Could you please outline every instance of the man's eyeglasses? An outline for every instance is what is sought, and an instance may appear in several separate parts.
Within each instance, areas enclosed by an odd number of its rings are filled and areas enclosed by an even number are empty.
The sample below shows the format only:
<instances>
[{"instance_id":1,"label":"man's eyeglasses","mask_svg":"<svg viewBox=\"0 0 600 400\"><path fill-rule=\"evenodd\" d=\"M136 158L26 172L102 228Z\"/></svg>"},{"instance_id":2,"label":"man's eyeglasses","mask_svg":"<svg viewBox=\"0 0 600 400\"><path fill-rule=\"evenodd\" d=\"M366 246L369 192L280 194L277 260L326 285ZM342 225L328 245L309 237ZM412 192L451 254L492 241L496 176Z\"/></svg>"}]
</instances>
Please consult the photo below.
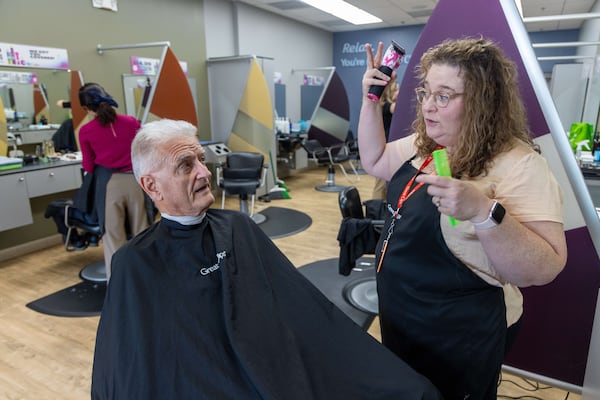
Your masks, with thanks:
<instances>
[{"instance_id":1,"label":"man's eyeglasses","mask_svg":"<svg viewBox=\"0 0 600 400\"><path fill-rule=\"evenodd\" d=\"M415 90L417 102L421 104L428 99L432 94L433 96L435 105L440 108L444 108L448 106L449 102L454 98L465 93L452 93L454 94L443 92L431 92L423 88L416 88Z\"/></svg>"}]
</instances>

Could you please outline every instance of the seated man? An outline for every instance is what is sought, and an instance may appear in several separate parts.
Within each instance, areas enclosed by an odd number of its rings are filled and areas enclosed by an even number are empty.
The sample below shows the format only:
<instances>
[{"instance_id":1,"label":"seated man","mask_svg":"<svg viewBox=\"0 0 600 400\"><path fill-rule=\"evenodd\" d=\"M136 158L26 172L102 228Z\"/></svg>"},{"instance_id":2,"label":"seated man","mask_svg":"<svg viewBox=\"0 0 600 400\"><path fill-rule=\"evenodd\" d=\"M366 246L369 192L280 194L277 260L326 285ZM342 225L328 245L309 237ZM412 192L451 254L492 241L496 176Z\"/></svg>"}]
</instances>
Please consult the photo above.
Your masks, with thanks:
<instances>
[{"instance_id":1,"label":"seated man","mask_svg":"<svg viewBox=\"0 0 600 400\"><path fill-rule=\"evenodd\" d=\"M440 399L436 388L354 323L303 276L249 217L237 211L210 208L214 201L210 185L211 175L204 162L204 151L197 140L195 127L184 121L161 120L146 124L138 133L132 145L132 159L135 178L161 212L161 220L131 240L113 255L112 274L98 328L92 377L92 399L286 399Z\"/></svg>"}]
</instances>

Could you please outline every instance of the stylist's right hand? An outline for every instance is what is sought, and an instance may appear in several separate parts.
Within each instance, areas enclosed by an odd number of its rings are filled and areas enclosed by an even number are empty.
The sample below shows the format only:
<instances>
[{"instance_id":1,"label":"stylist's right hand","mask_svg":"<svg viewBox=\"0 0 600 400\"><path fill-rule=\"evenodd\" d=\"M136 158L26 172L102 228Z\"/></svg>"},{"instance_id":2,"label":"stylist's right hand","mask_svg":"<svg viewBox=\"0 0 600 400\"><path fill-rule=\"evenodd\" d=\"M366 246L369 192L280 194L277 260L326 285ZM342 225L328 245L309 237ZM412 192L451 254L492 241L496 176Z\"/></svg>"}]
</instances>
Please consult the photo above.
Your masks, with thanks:
<instances>
[{"instance_id":1,"label":"stylist's right hand","mask_svg":"<svg viewBox=\"0 0 600 400\"><path fill-rule=\"evenodd\" d=\"M363 76L362 85L362 91L363 99L368 99L367 95L371 86L373 85L386 86L388 82L396 77L396 72L394 71L391 77L380 71L379 69L383 55L383 42L378 42L376 55L373 55L373 49L370 43L365 44L365 48L367 57L367 68Z\"/></svg>"}]
</instances>

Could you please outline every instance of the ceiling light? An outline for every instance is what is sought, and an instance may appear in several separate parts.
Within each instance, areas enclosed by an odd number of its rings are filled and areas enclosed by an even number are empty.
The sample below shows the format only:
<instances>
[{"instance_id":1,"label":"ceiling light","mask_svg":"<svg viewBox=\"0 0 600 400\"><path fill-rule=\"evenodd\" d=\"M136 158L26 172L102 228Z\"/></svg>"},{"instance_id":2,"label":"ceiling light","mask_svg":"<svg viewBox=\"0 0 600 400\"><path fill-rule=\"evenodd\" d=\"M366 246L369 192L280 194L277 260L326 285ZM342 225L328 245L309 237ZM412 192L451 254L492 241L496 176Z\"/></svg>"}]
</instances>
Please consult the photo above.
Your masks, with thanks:
<instances>
[{"instance_id":1,"label":"ceiling light","mask_svg":"<svg viewBox=\"0 0 600 400\"><path fill-rule=\"evenodd\" d=\"M369 24L382 22L382 19L375 16L342 0L302 0L303 2L343 20L347 21L355 25Z\"/></svg>"}]
</instances>

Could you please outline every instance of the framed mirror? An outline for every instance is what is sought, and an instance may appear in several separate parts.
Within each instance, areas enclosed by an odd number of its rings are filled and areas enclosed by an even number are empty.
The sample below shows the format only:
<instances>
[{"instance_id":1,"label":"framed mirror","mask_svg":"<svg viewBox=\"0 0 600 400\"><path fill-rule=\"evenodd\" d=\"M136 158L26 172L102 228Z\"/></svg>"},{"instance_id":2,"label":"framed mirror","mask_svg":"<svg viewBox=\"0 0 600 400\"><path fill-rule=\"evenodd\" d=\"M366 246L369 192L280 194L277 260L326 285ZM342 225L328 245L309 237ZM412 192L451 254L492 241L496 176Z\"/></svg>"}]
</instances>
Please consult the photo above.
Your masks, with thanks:
<instances>
[{"instance_id":1,"label":"framed mirror","mask_svg":"<svg viewBox=\"0 0 600 400\"><path fill-rule=\"evenodd\" d=\"M58 100L70 100L70 75L68 71L64 70L30 69L10 69L4 67L0 72L0 98L3 103L9 130L28 129L30 125L35 125L41 122L45 124L58 125L69 117L69 110L61 108L56 104ZM24 79L12 79L17 74Z\"/></svg>"}]
</instances>

